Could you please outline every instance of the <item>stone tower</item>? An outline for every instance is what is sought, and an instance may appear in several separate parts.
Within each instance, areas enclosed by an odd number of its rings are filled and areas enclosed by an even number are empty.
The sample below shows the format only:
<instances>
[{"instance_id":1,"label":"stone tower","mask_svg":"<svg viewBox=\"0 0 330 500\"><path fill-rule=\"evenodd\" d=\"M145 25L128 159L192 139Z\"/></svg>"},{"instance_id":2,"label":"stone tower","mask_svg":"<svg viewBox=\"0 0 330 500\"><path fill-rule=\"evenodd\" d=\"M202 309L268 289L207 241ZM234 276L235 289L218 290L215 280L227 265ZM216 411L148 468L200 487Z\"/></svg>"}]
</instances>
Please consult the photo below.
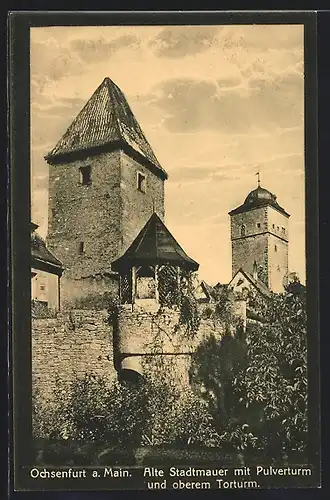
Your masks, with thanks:
<instances>
[{"instance_id":1,"label":"stone tower","mask_svg":"<svg viewBox=\"0 0 330 500\"><path fill-rule=\"evenodd\" d=\"M111 79L105 78L54 148L45 158L49 166L49 203L47 244L64 265L61 294L63 300L70 300L75 297L107 291L118 294L118 284L117 275L111 270L111 263L125 251L154 212L164 219L164 182L167 178L167 173L159 163L129 106L123 93Z\"/></svg>"},{"instance_id":2,"label":"stone tower","mask_svg":"<svg viewBox=\"0 0 330 500\"><path fill-rule=\"evenodd\" d=\"M278 203L275 195L260 186L260 181L258 181L258 187L249 193L242 205L229 212L231 223L232 261L232 272L234 276L237 271L241 269L260 280L272 291L278 293L282 292L284 281L288 273L288 223L289 215Z\"/></svg>"}]
</instances>

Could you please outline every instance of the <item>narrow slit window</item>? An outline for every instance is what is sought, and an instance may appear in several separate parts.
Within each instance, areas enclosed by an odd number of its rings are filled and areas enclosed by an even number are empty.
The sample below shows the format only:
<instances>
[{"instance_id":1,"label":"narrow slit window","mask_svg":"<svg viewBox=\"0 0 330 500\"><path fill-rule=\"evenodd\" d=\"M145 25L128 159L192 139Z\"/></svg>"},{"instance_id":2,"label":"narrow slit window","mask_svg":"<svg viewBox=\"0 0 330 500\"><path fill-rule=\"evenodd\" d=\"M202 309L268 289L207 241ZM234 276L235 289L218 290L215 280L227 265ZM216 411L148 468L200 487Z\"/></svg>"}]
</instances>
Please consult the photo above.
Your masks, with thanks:
<instances>
[{"instance_id":1,"label":"narrow slit window","mask_svg":"<svg viewBox=\"0 0 330 500\"><path fill-rule=\"evenodd\" d=\"M257 224L257 228L260 229L261 228L261 224L259 221Z\"/></svg>"},{"instance_id":2,"label":"narrow slit window","mask_svg":"<svg viewBox=\"0 0 330 500\"><path fill-rule=\"evenodd\" d=\"M241 233L241 237L244 237L246 234L246 228L244 224L242 224L240 232Z\"/></svg>"},{"instance_id":3,"label":"narrow slit window","mask_svg":"<svg viewBox=\"0 0 330 500\"><path fill-rule=\"evenodd\" d=\"M83 254L84 252L84 242L80 242L79 245L79 254Z\"/></svg>"},{"instance_id":4,"label":"narrow slit window","mask_svg":"<svg viewBox=\"0 0 330 500\"><path fill-rule=\"evenodd\" d=\"M140 192L145 193L146 191L146 175L142 174L143 173L139 172L137 174L137 188Z\"/></svg>"},{"instance_id":5,"label":"narrow slit window","mask_svg":"<svg viewBox=\"0 0 330 500\"><path fill-rule=\"evenodd\" d=\"M82 167L80 167L80 181L81 185L90 185L92 182L91 173L91 167L89 164L88 166Z\"/></svg>"},{"instance_id":6,"label":"narrow slit window","mask_svg":"<svg viewBox=\"0 0 330 500\"><path fill-rule=\"evenodd\" d=\"M275 245L274 250L275 248L275 252L277 252L277 245Z\"/></svg>"}]
</instances>

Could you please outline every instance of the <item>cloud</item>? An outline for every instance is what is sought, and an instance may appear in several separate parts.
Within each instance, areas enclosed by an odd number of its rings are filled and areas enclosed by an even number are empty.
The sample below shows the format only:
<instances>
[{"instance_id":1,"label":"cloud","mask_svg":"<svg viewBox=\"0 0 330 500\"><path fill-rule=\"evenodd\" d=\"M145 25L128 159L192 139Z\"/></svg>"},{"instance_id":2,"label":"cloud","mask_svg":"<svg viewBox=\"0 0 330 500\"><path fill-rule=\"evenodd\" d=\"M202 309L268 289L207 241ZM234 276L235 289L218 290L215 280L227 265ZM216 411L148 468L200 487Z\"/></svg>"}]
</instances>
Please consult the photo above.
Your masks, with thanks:
<instances>
[{"instance_id":1,"label":"cloud","mask_svg":"<svg viewBox=\"0 0 330 500\"><path fill-rule=\"evenodd\" d=\"M242 167L239 165L203 165L199 164L194 166L186 166L182 167L178 166L172 170L170 174L171 182L183 183L200 181L205 180L211 180L214 182L233 180L240 178L236 175L232 175L235 173L238 173Z\"/></svg>"},{"instance_id":2,"label":"cloud","mask_svg":"<svg viewBox=\"0 0 330 500\"><path fill-rule=\"evenodd\" d=\"M169 131L174 132L210 130L219 130L229 133L245 133L253 127L257 127L270 130L276 127L292 127L301 125L303 110L303 78L295 72L270 78L252 78L249 82L249 87L243 92L239 89L219 89L215 82L208 80L181 78L170 79L157 86L154 93L149 96L151 105L161 108L164 112L164 125Z\"/></svg>"},{"instance_id":3,"label":"cloud","mask_svg":"<svg viewBox=\"0 0 330 500\"><path fill-rule=\"evenodd\" d=\"M122 89L158 158L169 173L169 179L165 184L166 222L188 253L200 262L201 276L210 280L225 281L231 278L229 220L228 211L242 203L249 192L256 187L255 167L260 165L262 184L277 195L279 202L290 214L290 266L304 275L304 208L303 45L302 28L294 26L240 26L111 27L37 28L31 39L31 136L31 160L33 181L32 212L36 222L47 229L47 184L48 166L42 157L54 146L105 76L110 76Z\"/></svg>"},{"instance_id":4,"label":"cloud","mask_svg":"<svg viewBox=\"0 0 330 500\"><path fill-rule=\"evenodd\" d=\"M34 116L46 117L51 120L53 118L59 119L60 122L75 118L84 106L86 104L86 100L78 98L62 98L55 101L55 104L50 99L47 104L42 104L38 101L32 102L33 112Z\"/></svg>"},{"instance_id":5,"label":"cloud","mask_svg":"<svg viewBox=\"0 0 330 500\"><path fill-rule=\"evenodd\" d=\"M49 81L57 81L69 75L76 74L83 74L84 70L84 65L74 52L69 49L68 47L62 46L52 39L50 39L44 42L37 42L31 43L31 70L32 76L39 76L39 85ZM50 50L52 55L50 58L49 54Z\"/></svg>"},{"instance_id":6,"label":"cloud","mask_svg":"<svg viewBox=\"0 0 330 500\"><path fill-rule=\"evenodd\" d=\"M182 27L177 26L173 27L166 27L148 45L154 49L156 55L160 57L173 58L180 58L202 52L207 50L216 42L218 33L220 28L211 26L206 27L202 26L188 26Z\"/></svg>"},{"instance_id":7,"label":"cloud","mask_svg":"<svg viewBox=\"0 0 330 500\"><path fill-rule=\"evenodd\" d=\"M236 87L241 83L241 79L237 77L236 78L232 77L232 78L229 77L227 78L218 79L216 82L219 88L227 88Z\"/></svg>"},{"instance_id":8,"label":"cloud","mask_svg":"<svg viewBox=\"0 0 330 500\"><path fill-rule=\"evenodd\" d=\"M121 36L109 41L104 38L94 39L76 39L71 41L70 47L79 57L84 63L96 63L107 59L111 57L111 55L121 49L129 47L131 49L139 45L139 37L132 35L123 35Z\"/></svg>"},{"instance_id":9,"label":"cloud","mask_svg":"<svg viewBox=\"0 0 330 500\"><path fill-rule=\"evenodd\" d=\"M259 25L233 26L227 26L223 33L222 43L225 49L243 49L247 50L252 49L268 51L270 49L302 49L303 45L303 25L289 25L285 24L279 25L265 25Z\"/></svg>"}]
</instances>

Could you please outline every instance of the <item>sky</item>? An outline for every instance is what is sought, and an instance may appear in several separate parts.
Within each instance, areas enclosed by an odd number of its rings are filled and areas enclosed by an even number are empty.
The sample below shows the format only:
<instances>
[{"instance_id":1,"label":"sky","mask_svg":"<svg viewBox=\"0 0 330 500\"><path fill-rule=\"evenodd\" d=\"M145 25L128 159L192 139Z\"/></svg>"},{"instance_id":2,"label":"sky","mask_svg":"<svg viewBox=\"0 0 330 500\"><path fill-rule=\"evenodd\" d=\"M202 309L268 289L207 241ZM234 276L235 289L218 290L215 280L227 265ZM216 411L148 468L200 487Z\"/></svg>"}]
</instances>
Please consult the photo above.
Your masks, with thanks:
<instances>
[{"instance_id":1,"label":"sky","mask_svg":"<svg viewBox=\"0 0 330 500\"><path fill-rule=\"evenodd\" d=\"M243 203L248 193L257 186L256 171L260 171L261 185L276 194L279 203L291 216L289 220L289 270L296 273L305 282L304 99L303 25L222 25L218 26L148 26L64 27L31 28L30 39L31 69L31 134L32 220L40 226L38 232L45 237L47 232L48 167L44 157L55 145L104 78L109 77L120 87L163 168L169 173L169 179L165 183L165 221L168 228L188 254L200 264L199 276L212 284L229 282L231 275L231 252L229 211Z\"/></svg>"}]
</instances>

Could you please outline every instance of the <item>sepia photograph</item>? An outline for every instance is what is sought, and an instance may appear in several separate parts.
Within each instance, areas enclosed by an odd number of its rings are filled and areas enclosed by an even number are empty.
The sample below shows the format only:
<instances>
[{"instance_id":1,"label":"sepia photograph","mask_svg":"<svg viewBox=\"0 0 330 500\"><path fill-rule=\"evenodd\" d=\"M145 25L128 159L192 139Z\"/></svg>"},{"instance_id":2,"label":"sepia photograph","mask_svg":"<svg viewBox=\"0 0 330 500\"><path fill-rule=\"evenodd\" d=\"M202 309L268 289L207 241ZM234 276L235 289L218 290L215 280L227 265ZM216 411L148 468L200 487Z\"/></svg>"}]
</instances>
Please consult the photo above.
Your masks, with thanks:
<instances>
[{"instance_id":1,"label":"sepia photograph","mask_svg":"<svg viewBox=\"0 0 330 500\"><path fill-rule=\"evenodd\" d=\"M180 25L53 25L30 27L29 60L30 117L31 377L33 463L27 471L31 480L97 478L112 480L111 489L124 488L133 471L140 467L145 489L218 489L270 487L279 475L298 486L303 479L316 482L308 450L308 295L306 207L305 27L303 23L265 23L256 24Z\"/></svg>"}]
</instances>

